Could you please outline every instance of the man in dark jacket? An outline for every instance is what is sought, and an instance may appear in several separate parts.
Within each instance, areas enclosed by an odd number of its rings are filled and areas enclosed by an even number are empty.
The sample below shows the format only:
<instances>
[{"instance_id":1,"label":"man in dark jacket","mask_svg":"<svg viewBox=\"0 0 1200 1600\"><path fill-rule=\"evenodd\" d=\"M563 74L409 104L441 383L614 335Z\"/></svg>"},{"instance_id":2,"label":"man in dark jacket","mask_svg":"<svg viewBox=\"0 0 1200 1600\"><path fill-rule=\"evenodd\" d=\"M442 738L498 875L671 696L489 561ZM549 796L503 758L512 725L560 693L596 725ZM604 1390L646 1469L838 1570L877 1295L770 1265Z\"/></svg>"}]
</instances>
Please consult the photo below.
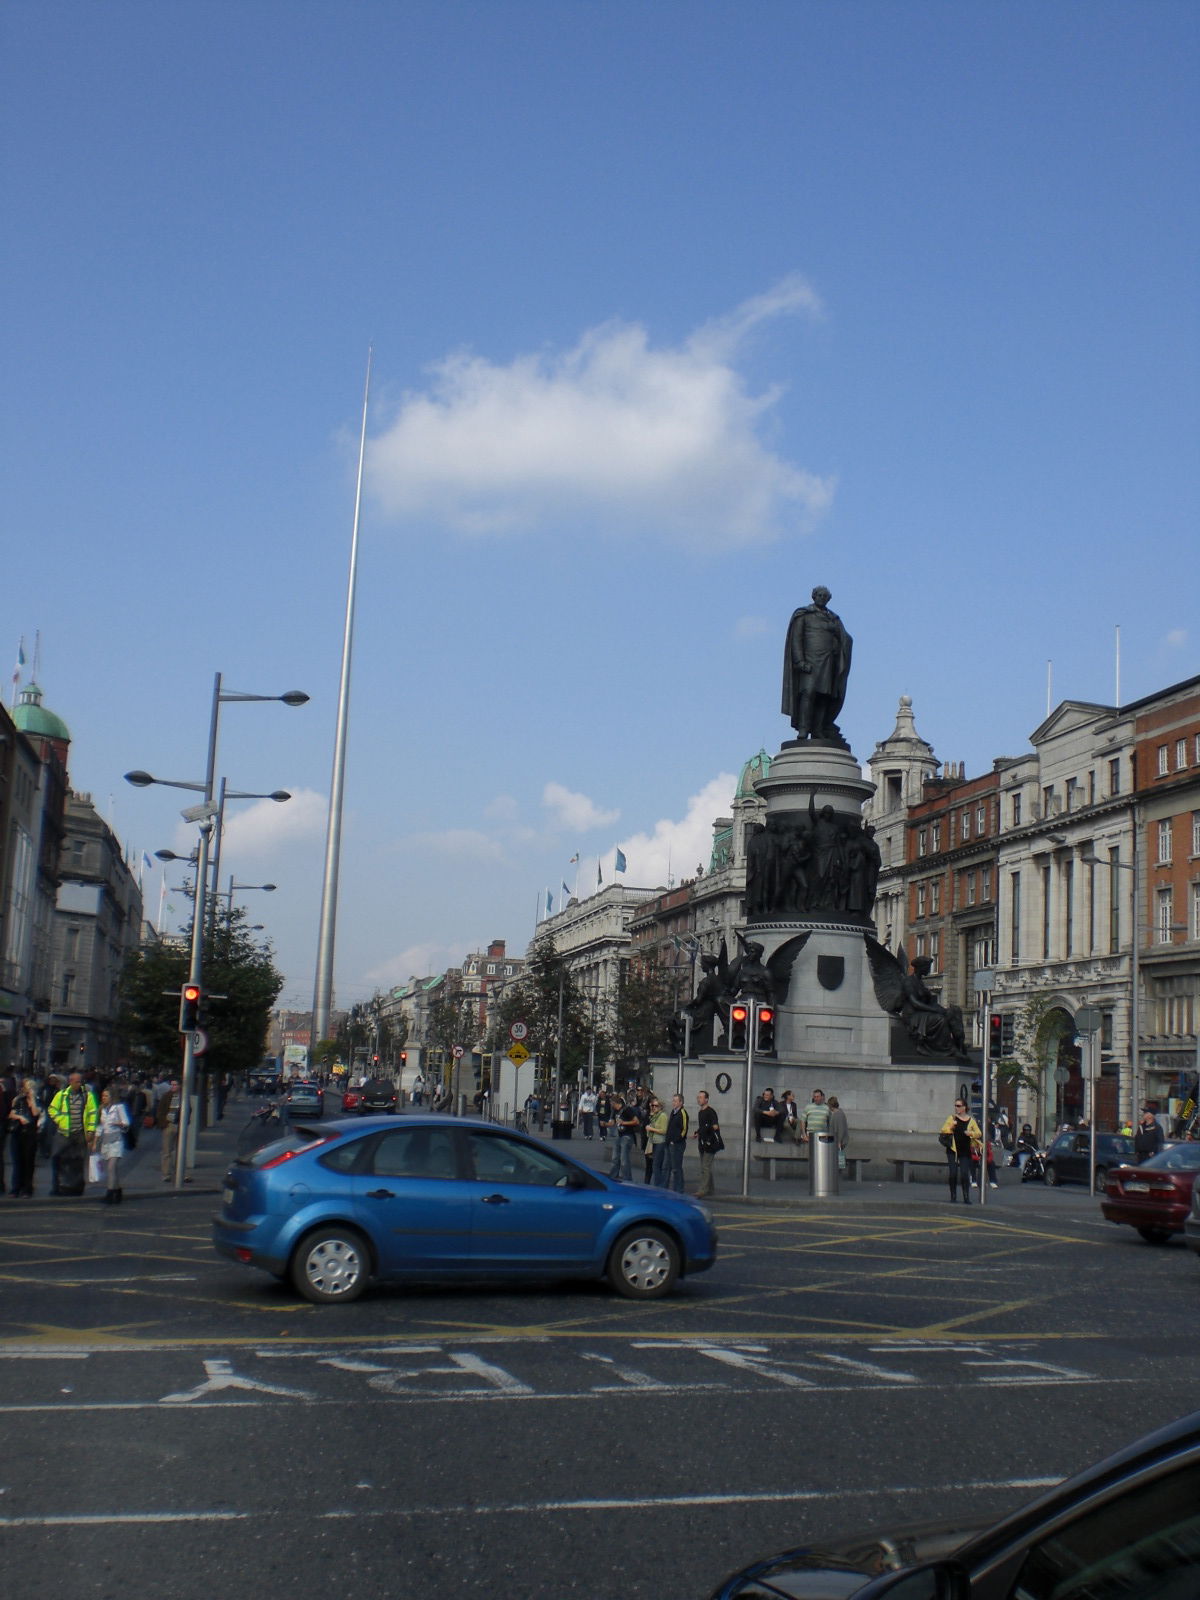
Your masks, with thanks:
<instances>
[{"instance_id":1,"label":"man in dark jacket","mask_svg":"<svg viewBox=\"0 0 1200 1600\"><path fill-rule=\"evenodd\" d=\"M1143 1109L1139 1125L1134 1136L1134 1147L1137 1160L1139 1164L1155 1154L1162 1148L1164 1141L1163 1132L1153 1112L1147 1107Z\"/></svg>"}]
</instances>

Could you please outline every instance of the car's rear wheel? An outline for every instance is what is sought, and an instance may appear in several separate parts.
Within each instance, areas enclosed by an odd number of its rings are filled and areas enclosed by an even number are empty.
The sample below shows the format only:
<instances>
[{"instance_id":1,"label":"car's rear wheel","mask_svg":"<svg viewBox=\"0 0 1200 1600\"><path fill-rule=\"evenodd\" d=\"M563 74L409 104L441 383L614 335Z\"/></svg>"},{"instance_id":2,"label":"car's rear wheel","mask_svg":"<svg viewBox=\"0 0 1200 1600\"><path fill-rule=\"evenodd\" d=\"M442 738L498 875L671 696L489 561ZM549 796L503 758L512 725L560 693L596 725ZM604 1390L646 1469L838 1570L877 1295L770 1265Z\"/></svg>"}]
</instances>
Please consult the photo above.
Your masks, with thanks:
<instances>
[{"instance_id":1,"label":"car's rear wheel","mask_svg":"<svg viewBox=\"0 0 1200 1600\"><path fill-rule=\"evenodd\" d=\"M1170 1237L1170 1231L1164 1228L1152 1226L1143 1226L1136 1229L1141 1238L1147 1243L1155 1245L1161 1245L1166 1243Z\"/></svg>"},{"instance_id":2,"label":"car's rear wheel","mask_svg":"<svg viewBox=\"0 0 1200 1600\"><path fill-rule=\"evenodd\" d=\"M1108 1169L1102 1166L1098 1166L1095 1170L1095 1189L1100 1190L1105 1187Z\"/></svg>"},{"instance_id":3,"label":"car's rear wheel","mask_svg":"<svg viewBox=\"0 0 1200 1600\"><path fill-rule=\"evenodd\" d=\"M370 1276L368 1251L364 1239L352 1228L328 1227L313 1232L303 1239L293 1255L290 1267L292 1283L301 1295L316 1304L347 1303L359 1298L366 1286Z\"/></svg>"},{"instance_id":4,"label":"car's rear wheel","mask_svg":"<svg viewBox=\"0 0 1200 1600\"><path fill-rule=\"evenodd\" d=\"M1051 1162L1045 1166L1045 1181L1047 1185L1052 1187L1061 1185L1061 1180L1055 1166Z\"/></svg>"},{"instance_id":5,"label":"car's rear wheel","mask_svg":"<svg viewBox=\"0 0 1200 1600\"><path fill-rule=\"evenodd\" d=\"M658 1298L670 1292L679 1277L679 1251L673 1239L662 1229L647 1225L630 1230L617 1241L610 1255L608 1266L608 1276L614 1288L625 1297L643 1299Z\"/></svg>"}]
</instances>

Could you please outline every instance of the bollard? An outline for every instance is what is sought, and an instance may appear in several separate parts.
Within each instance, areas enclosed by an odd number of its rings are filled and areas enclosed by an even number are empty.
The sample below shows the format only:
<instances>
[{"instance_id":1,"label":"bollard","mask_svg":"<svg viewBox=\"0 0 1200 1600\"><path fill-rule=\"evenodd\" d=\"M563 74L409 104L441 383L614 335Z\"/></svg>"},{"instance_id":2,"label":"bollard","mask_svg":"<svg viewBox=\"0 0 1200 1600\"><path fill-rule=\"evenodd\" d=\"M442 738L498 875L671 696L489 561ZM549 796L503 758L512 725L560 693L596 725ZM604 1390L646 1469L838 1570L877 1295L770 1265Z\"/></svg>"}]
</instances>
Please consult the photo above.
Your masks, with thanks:
<instances>
[{"instance_id":1,"label":"bollard","mask_svg":"<svg viewBox=\"0 0 1200 1600\"><path fill-rule=\"evenodd\" d=\"M809 1194L819 1197L839 1194L839 1173L837 1159L837 1142L834 1135L827 1133L817 1133L810 1136L809 1147Z\"/></svg>"}]
</instances>

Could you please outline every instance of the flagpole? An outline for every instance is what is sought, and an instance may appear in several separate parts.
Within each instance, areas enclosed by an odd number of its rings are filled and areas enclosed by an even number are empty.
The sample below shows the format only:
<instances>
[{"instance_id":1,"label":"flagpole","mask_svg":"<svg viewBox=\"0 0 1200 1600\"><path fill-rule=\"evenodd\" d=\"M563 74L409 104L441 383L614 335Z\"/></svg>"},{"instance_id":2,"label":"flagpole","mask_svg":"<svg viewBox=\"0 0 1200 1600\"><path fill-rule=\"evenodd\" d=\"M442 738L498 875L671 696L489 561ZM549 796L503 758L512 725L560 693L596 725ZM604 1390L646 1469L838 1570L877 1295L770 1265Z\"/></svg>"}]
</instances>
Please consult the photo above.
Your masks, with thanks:
<instances>
[{"instance_id":1,"label":"flagpole","mask_svg":"<svg viewBox=\"0 0 1200 1600\"><path fill-rule=\"evenodd\" d=\"M349 706L349 698L364 461L373 347L369 347L364 392L347 593L334 757L329 808L310 1045L314 1049L328 1035L333 983L333 968Z\"/></svg>"},{"instance_id":2,"label":"flagpole","mask_svg":"<svg viewBox=\"0 0 1200 1600\"><path fill-rule=\"evenodd\" d=\"M156 926L156 933L161 937L166 892L165 875L165 871L160 881L160 886L159 903Z\"/></svg>"}]
</instances>

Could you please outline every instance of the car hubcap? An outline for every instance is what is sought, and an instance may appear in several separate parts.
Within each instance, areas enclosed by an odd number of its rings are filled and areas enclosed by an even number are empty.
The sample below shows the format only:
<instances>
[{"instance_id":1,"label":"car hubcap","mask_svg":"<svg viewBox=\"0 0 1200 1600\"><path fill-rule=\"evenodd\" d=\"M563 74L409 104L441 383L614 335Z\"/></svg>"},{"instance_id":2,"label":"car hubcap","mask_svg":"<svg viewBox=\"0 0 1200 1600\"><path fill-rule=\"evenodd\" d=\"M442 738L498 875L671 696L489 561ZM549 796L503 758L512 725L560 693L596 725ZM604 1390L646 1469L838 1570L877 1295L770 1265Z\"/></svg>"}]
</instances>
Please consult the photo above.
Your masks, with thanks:
<instances>
[{"instance_id":1,"label":"car hubcap","mask_svg":"<svg viewBox=\"0 0 1200 1600\"><path fill-rule=\"evenodd\" d=\"M630 1284L647 1290L659 1287L667 1280L670 1270L670 1254L663 1242L653 1238L643 1238L630 1241L624 1249L621 1260L622 1273Z\"/></svg>"},{"instance_id":2,"label":"car hubcap","mask_svg":"<svg viewBox=\"0 0 1200 1600\"><path fill-rule=\"evenodd\" d=\"M337 1295L345 1293L356 1284L362 1269L358 1250L346 1240L330 1240L323 1242L309 1254L306 1263L306 1274L313 1287L326 1294Z\"/></svg>"}]
</instances>

